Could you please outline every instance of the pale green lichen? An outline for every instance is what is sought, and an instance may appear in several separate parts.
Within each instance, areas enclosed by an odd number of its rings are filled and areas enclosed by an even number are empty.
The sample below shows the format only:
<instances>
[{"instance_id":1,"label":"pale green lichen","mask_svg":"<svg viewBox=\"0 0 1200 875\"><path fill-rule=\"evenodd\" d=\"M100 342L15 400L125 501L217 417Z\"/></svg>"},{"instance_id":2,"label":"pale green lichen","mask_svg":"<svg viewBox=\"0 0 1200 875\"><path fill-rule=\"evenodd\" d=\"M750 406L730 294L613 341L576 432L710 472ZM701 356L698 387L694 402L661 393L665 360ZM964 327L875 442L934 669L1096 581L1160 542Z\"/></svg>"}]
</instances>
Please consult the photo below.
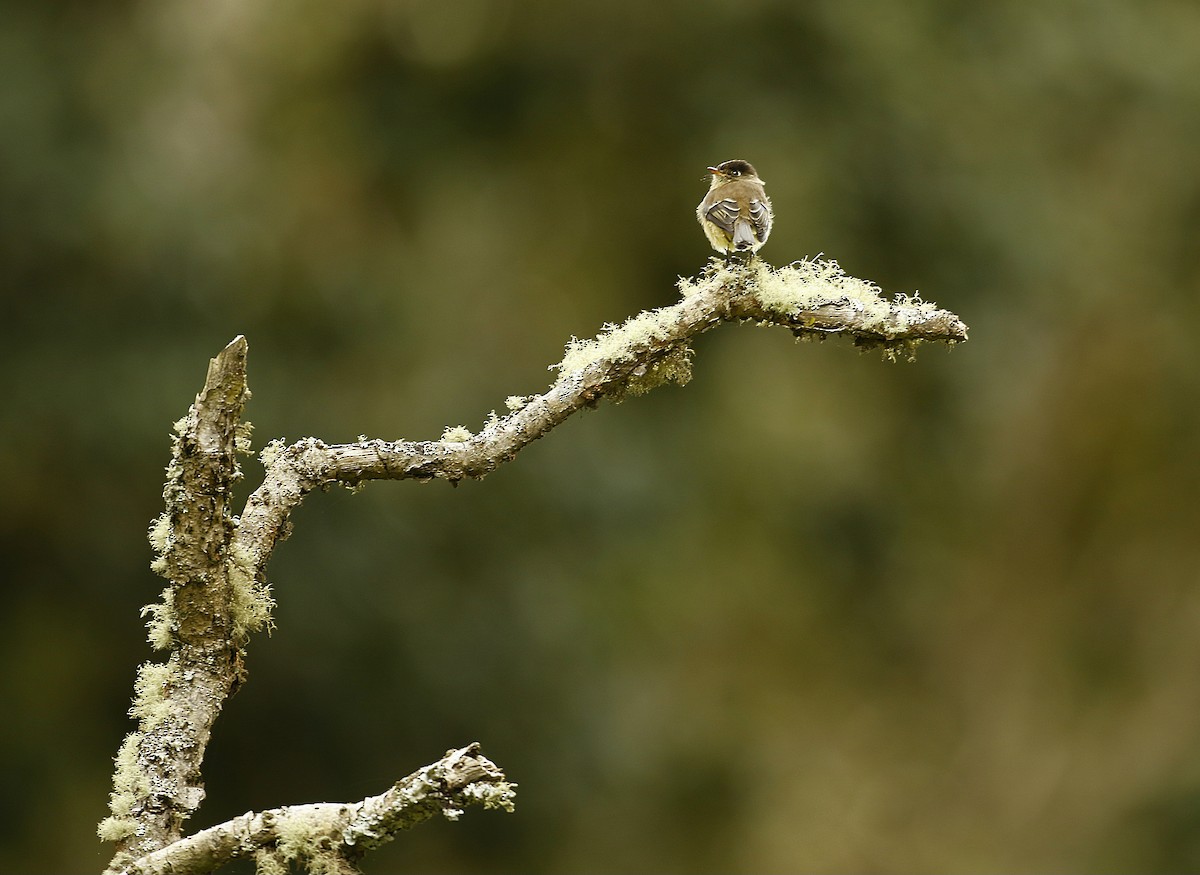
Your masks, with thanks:
<instances>
[{"instance_id":1,"label":"pale green lichen","mask_svg":"<svg viewBox=\"0 0 1200 875\"><path fill-rule=\"evenodd\" d=\"M531 396L512 395L505 398L505 405L510 411L515 412L524 408L535 396Z\"/></svg>"},{"instance_id":2,"label":"pale green lichen","mask_svg":"<svg viewBox=\"0 0 1200 875\"><path fill-rule=\"evenodd\" d=\"M305 871L319 875L335 875L346 871L345 862L335 846L334 837L329 834L329 818L321 809L291 809L275 822L276 840L273 856L276 862L284 864L295 863L302 865Z\"/></svg>"},{"instance_id":3,"label":"pale green lichen","mask_svg":"<svg viewBox=\"0 0 1200 875\"><path fill-rule=\"evenodd\" d=\"M562 361L549 367L557 370L564 376L578 372L599 361L617 361L628 360L651 344L669 340L676 326L677 315L668 307L640 313L620 325L606 324L600 334L593 340L582 340L573 337L566 347L566 353Z\"/></svg>"},{"instance_id":4,"label":"pale green lichen","mask_svg":"<svg viewBox=\"0 0 1200 875\"><path fill-rule=\"evenodd\" d=\"M283 859L273 847L264 847L255 850L254 855L255 871L256 875L288 875L289 870L288 861Z\"/></svg>"},{"instance_id":5,"label":"pale green lichen","mask_svg":"<svg viewBox=\"0 0 1200 875\"><path fill-rule=\"evenodd\" d=\"M244 455L250 455L252 452L252 442L253 424L249 421L241 421L235 425L234 432L234 446L235 452Z\"/></svg>"},{"instance_id":6,"label":"pale green lichen","mask_svg":"<svg viewBox=\"0 0 1200 875\"><path fill-rule=\"evenodd\" d=\"M606 392L608 399L619 402L629 395L641 395L666 382L685 385L691 378L691 349L675 338L678 315L668 307L645 312L631 318L621 325L606 324L602 332L594 339L584 340L573 337L567 345L564 358L550 369L560 370L559 381L576 375L598 362L619 362L632 360L658 345L677 344L672 348L660 350L656 360L648 364L640 365L621 384L613 384Z\"/></svg>"},{"instance_id":7,"label":"pale green lichen","mask_svg":"<svg viewBox=\"0 0 1200 875\"><path fill-rule=\"evenodd\" d=\"M685 385L690 381L692 374L691 360L693 352L688 346L682 346L672 351L666 356L645 367L639 367L623 386L610 393L611 398L618 402L629 396L637 396L645 394L666 382L673 382L681 386Z\"/></svg>"},{"instance_id":8,"label":"pale green lichen","mask_svg":"<svg viewBox=\"0 0 1200 875\"><path fill-rule=\"evenodd\" d=\"M934 316L939 310L934 303L922 300L919 293L895 295L892 300L885 300L879 287L872 282L847 275L835 260L817 259L799 261L780 268L772 268L761 261L755 265L752 280L753 291L764 308L786 315L828 304L847 303L859 314L863 329L880 332L886 337L894 337L903 333L915 322Z\"/></svg>"},{"instance_id":9,"label":"pale green lichen","mask_svg":"<svg viewBox=\"0 0 1200 875\"><path fill-rule=\"evenodd\" d=\"M485 810L501 810L512 814L515 810L516 784L505 781L497 781L493 783L477 782L468 785L460 791L464 798L470 801L481 803Z\"/></svg>"},{"instance_id":10,"label":"pale green lichen","mask_svg":"<svg viewBox=\"0 0 1200 875\"><path fill-rule=\"evenodd\" d=\"M894 296L893 304L897 309L895 320L898 326L905 330L915 323L934 316L939 311L936 303L924 301L921 297L919 291L914 291L911 296L900 292ZM920 318L917 319L911 318L914 314Z\"/></svg>"},{"instance_id":11,"label":"pale green lichen","mask_svg":"<svg viewBox=\"0 0 1200 875\"><path fill-rule=\"evenodd\" d=\"M171 529L171 522L170 515L165 512L153 520L148 531L148 539L155 553L160 554L166 552L170 541Z\"/></svg>"},{"instance_id":12,"label":"pale green lichen","mask_svg":"<svg viewBox=\"0 0 1200 875\"><path fill-rule=\"evenodd\" d=\"M235 640L241 642L252 633L259 631L265 627L270 628L272 611L275 605L268 584L257 582L254 571L254 558L250 551L235 542L230 547L227 562L227 570L231 592L230 613Z\"/></svg>"},{"instance_id":13,"label":"pale green lichen","mask_svg":"<svg viewBox=\"0 0 1200 875\"><path fill-rule=\"evenodd\" d=\"M97 833L102 841L116 842L133 835L137 827L137 822L131 814L138 801L148 795L150 787L148 780L139 767L137 761L138 748L142 736L140 732L134 732L127 735L122 743L114 760L115 765L113 787L110 797L110 816L104 818L97 827Z\"/></svg>"},{"instance_id":14,"label":"pale green lichen","mask_svg":"<svg viewBox=\"0 0 1200 875\"><path fill-rule=\"evenodd\" d=\"M447 426L442 434L441 438L442 442L455 443L468 441L474 436L466 427L459 425L457 426Z\"/></svg>"},{"instance_id":15,"label":"pale green lichen","mask_svg":"<svg viewBox=\"0 0 1200 875\"><path fill-rule=\"evenodd\" d=\"M698 280L685 277L678 278L677 287L684 298L697 294L714 291L719 288L736 286L744 280L745 272L755 263L762 264L757 259L749 266L743 261L728 261L718 258L712 258Z\"/></svg>"},{"instance_id":16,"label":"pale green lichen","mask_svg":"<svg viewBox=\"0 0 1200 875\"><path fill-rule=\"evenodd\" d=\"M278 818L275 823L276 847L285 859L294 859L307 855L323 841L328 841L326 818L317 816L316 812L302 808L287 809L286 815Z\"/></svg>"},{"instance_id":17,"label":"pale green lichen","mask_svg":"<svg viewBox=\"0 0 1200 875\"><path fill-rule=\"evenodd\" d=\"M161 593L162 602L144 606L141 612L142 617L150 616L147 626L149 643L156 649L162 650L170 648L174 642L174 635L177 625L174 608L174 586L167 586Z\"/></svg>"},{"instance_id":18,"label":"pale green lichen","mask_svg":"<svg viewBox=\"0 0 1200 875\"><path fill-rule=\"evenodd\" d=\"M121 817L110 815L102 819L97 826L97 834L101 841L110 842L118 842L133 835L137 828L137 821L131 817ZM116 798L115 793L113 797L114 803Z\"/></svg>"},{"instance_id":19,"label":"pale green lichen","mask_svg":"<svg viewBox=\"0 0 1200 875\"><path fill-rule=\"evenodd\" d=\"M170 514L165 512L153 520L148 530L147 537L154 553L154 557L151 563L151 570L160 576L167 576L167 554L172 542L172 527Z\"/></svg>"},{"instance_id":20,"label":"pale green lichen","mask_svg":"<svg viewBox=\"0 0 1200 875\"><path fill-rule=\"evenodd\" d=\"M733 269L741 273L731 273L728 268L715 268L699 281L680 279L680 292L686 296L728 282L741 284L754 295L763 308L790 318L829 305L847 307L855 313L856 343L865 349L881 347L885 361L913 360L921 339L902 336L913 326L938 314L937 304L922 300L919 293L895 295L892 300L884 299L879 287L872 282L847 275L835 260L818 258L801 260L777 269L757 259ZM798 340L821 339L825 336L815 329L811 332L797 330Z\"/></svg>"},{"instance_id":21,"label":"pale green lichen","mask_svg":"<svg viewBox=\"0 0 1200 875\"><path fill-rule=\"evenodd\" d=\"M130 715L141 721L141 730L146 731L154 728L170 715L171 707L166 698L166 688L172 672L168 664L146 662L139 667L135 683L135 696L129 711Z\"/></svg>"},{"instance_id":22,"label":"pale green lichen","mask_svg":"<svg viewBox=\"0 0 1200 875\"><path fill-rule=\"evenodd\" d=\"M921 339L910 339L890 342L882 347L881 353L883 360L894 363L901 361L912 362L916 361L916 351L921 343Z\"/></svg>"},{"instance_id":23,"label":"pale green lichen","mask_svg":"<svg viewBox=\"0 0 1200 875\"><path fill-rule=\"evenodd\" d=\"M869 316L877 315L881 320L888 315L891 305L881 297L881 290L873 283L846 274L835 260L815 258L798 261L780 268L772 268L763 262L754 264L753 284L755 295L765 308L785 315L835 302L846 301Z\"/></svg>"},{"instance_id":24,"label":"pale green lichen","mask_svg":"<svg viewBox=\"0 0 1200 875\"><path fill-rule=\"evenodd\" d=\"M286 443L281 439L273 439L266 444L259 454L259 458L264 468L271 468L286 448Z\"/></svg>"}]
</instances>

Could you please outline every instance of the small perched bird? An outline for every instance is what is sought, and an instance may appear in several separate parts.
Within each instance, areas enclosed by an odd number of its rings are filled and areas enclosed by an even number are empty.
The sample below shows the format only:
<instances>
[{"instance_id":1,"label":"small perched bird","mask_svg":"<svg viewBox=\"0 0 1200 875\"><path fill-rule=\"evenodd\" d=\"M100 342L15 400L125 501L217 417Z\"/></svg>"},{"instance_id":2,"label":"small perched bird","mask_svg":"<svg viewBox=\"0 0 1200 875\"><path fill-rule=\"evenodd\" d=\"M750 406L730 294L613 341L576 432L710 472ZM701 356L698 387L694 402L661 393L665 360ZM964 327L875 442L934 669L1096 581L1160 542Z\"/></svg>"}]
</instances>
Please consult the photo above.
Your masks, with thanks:
<instances>
[{"instance_id":1,"label":"small perched bird","mask_svg":"<svg viewBox=\"0 0 1200 875\"><path fill-rule=\"evenodd\" d=\"M763 184L753 166L745 160L735 159L707 168L711 176L710 189L697 208L697 217L713 248L727 255L734 252L755 252L765 244L772 228L773 212Z\"/></svg>"}]
</instances>

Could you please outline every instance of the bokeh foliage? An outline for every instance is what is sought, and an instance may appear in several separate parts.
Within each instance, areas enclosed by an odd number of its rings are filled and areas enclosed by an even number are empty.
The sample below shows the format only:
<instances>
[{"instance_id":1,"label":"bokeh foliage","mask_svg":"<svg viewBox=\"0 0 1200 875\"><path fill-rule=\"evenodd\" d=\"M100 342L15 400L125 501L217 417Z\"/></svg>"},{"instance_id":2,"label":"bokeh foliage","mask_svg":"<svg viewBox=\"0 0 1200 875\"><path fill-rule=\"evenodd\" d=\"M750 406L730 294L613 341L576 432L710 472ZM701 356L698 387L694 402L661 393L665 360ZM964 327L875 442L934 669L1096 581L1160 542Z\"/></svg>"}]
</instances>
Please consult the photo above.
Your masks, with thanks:
<instances>
[{"instance_id":1,"label":"bokeh foliage","mask_svg":"<svg viewBox=\"0 0 1200 875\"><path fill-rule=\"evenodd\" d=\"M437 437L448 423L476 428L507 395L541 391L566 339L672 299L674 277L697 273L709 252L692 215L709 162L744 156L766 178L778 222L763 256L777 264L821 252L890 290L920 293L961 314L974 332L967 346L891 366L837 343L797 346L783 333L724 327L698 343L694 381L573 420L481 484L391 484L310 497L271 567L279 629L250 643L248 684L216 724L202 825L278 803L357 798L473 739L521 785L517 813L424 827L368 861L368 871L1175 871L1200 868L1200 537L1196 330L1200 278L1200 7L1186 0L1019 3L556 0L95 2L7 3L0 35L0 188L7 402L0 408L3 560L0 871L95 870L109 857L95 839L136 664L150 656L137 610L159 592L143 531L157 512L169 428L201 385L206 360L238 332L248 335L257 443L273 438Z\"/></svg>"}]
</instances>

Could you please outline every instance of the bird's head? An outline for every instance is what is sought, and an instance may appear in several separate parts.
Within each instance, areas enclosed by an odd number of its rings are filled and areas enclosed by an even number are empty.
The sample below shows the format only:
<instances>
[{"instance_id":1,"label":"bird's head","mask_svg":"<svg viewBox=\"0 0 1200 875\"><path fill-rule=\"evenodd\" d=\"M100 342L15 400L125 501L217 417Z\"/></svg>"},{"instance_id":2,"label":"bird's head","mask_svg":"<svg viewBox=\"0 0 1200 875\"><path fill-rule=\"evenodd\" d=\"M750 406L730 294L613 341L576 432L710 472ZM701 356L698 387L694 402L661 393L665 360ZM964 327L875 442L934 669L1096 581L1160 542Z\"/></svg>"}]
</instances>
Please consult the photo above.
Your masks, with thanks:
<instances>
[{"instance_id":1,"label":"bird's head","mask_svg":"<svg viewBox=\"0 0 1200 875\"><path fill-rule=\"evenodd\" d=\"M714 188L727 183L739 180L758 180L757 172L749 162L739 159L732 159L707 168L711 176L711 184Z\"/></svg>"}]
</instances>

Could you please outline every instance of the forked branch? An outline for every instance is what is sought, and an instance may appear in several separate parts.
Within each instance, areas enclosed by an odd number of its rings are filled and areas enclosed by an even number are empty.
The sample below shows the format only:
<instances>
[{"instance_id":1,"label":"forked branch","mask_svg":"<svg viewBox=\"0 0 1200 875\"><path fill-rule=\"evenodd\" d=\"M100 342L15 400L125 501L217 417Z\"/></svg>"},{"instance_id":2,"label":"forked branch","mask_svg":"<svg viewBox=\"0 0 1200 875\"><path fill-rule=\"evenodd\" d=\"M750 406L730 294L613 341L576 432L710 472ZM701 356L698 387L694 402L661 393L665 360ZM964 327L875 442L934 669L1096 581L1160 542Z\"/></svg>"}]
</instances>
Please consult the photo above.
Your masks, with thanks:
<instances>
[{"instance_id":1,"label":"forked branch","mask_svg":"<svg viewBox=\"0 0 1200 875\"><path fill-rule=\"evenodd\" d=\"M847 276L834 261L810 260L776 269L759 260L723 262L714 258L700 278L680 280L681 301L608 327L592 341L571 340L553 383L542 395L509 397L504 417L492 413L477 434L460 427L447 429L439 441L367 440L334 446L309 437L287 446L274 440L261 453L266 475L238 517L228 505L232 487L240 475L237 453L248 451L249 426L241 421L247 399L245 338L238 337L212 361L204 389L178 424L164 494L166 510L150 529L155 569L169 581L161 602L147 607L151 643L170 652L165 664L148 663L139 669L132 714L140 723L118 752L110 816L99 825L101 837L118 843L111 871L210 871L228 858L230 843L264 850L259 866L269 865L282 838L270 831L301 816L333 835L331 823L351 823L369 804L305 806L255 815L182 839L182 825L204 798L200 769L211 728L228 695L243 681L244 646L250 634L269 624L272 604L265 571L276 544L288 534L290 516L311 490L337 484L354 487L370 480L481 478L582 408L646 392L664 382L686 383L691 374L690 339L725 321L782 326L801 338L847 335L859 346L882 348L887 358L909 357L921 341L965 342L968 329L958 317L914 296L884 300L875 285ZM192 852L200 848L226 848L204 853L212 867L202 867ZM488 763L470 747L458 759ZM351 864L354 854L338 852L327 859ZM484 771L493 786L505 786L502 774ZM259 845L246 836L265 837Z\"/></svg>"},{"instance_id":2,"label":"forked branch","mask_svg":"<svg viewBox=\"0 0 1200 875\"><path fill-rule=\"evenodd\" d=\"M128 875L194 875L211 872L237 859L254 858L259 873L287 873L290 867L330 873L357 871L355 864L364 853L392 840L396 834L436 815L456 820L468 805L512 811L516 785L509 784L497 766L481 754L475 742L465 748L449 751L442 759L397 782L383 794L352 803L316 803L248 813L175 842L145 856L118 872Z\"/></svg>"}]
</instances>

